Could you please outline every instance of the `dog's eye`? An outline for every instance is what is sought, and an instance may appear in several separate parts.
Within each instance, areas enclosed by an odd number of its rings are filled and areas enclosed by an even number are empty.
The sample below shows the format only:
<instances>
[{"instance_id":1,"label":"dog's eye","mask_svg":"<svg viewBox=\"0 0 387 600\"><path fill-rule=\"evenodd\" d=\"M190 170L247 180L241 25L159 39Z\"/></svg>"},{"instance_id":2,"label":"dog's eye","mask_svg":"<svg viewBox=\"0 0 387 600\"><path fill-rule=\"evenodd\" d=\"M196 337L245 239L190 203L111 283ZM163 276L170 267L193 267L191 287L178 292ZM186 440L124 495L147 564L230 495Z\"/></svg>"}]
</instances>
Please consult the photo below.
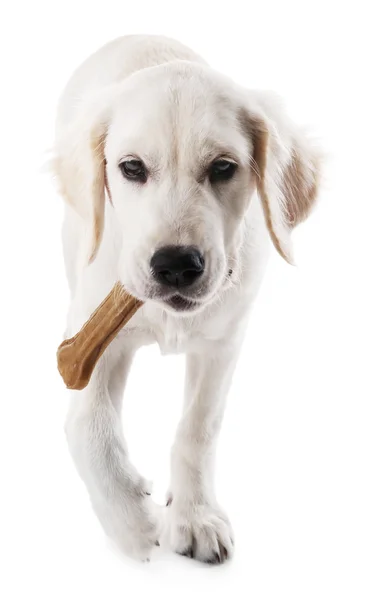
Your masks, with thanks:
<instances>
[{"instance_id":1,"label":"dog's eye","mask_svg":"<svg viewBox=\"0 0 387 600\"><path fill-rule=\"evenodd\" d=\"M130 180L139 181L137 182L145 183L147 178L147 172L144 163L140 159L136 159L132 159L126 160L120 163L119 167L124 177Z\"/></svg>"},{"instance_id":2,"label":"dog's eye","mask_svg":"<svg viewBox=\"0 0 387 600\"><path fill-rule=\"evenodd\" d=\"M237 169L237 163L224 159L218 159L212 163L209 172L209 179L212 184L219 182L226 181L230 180L233 176Z\"/></svg>"}]
</instances>

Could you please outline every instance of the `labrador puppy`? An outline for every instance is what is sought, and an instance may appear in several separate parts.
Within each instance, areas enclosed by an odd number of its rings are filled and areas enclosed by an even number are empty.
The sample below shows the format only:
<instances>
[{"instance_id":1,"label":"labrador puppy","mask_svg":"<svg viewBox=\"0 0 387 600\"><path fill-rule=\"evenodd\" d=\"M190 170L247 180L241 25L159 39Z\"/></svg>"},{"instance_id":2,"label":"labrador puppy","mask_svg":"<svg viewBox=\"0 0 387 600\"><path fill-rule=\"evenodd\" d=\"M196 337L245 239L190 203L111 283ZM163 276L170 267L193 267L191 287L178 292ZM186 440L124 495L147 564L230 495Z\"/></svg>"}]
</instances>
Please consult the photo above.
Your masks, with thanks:
<instances>
[{"instance_id":1,"label":"labrador puppy","mask_svg":"<svg viewBox=\"0 0 387 600\"><path fill-rule=\"evenodd\" d=\"M242 88L209 67L202 58L178 42L159 36L126 36L109 43L85 61L72 76L61 97L57 114L54 169L66 207L62 235L66 271L71 292L66 335L74 335L117 281L145 303L100 359L87 388L73 394L66 427L69 448L103 528L126 554L147 560L161 533L160 514L149 493L148 484L131 463L119 420L126 379L134 355L139 346L156 342L163 353L184 353L186 357L186 379L184 408L171 455L171 481L166 512L170 542L175 552L209 563L221 563L232 556L234 542L230 522L216 499L213 481L213 458L227 395L249 315L264 272L271 242L285 260L292 263L291 230L308 216L316 198L319 170L319 154L301 130L291 121L274 95Z\"/></svg>"}]
</instances>

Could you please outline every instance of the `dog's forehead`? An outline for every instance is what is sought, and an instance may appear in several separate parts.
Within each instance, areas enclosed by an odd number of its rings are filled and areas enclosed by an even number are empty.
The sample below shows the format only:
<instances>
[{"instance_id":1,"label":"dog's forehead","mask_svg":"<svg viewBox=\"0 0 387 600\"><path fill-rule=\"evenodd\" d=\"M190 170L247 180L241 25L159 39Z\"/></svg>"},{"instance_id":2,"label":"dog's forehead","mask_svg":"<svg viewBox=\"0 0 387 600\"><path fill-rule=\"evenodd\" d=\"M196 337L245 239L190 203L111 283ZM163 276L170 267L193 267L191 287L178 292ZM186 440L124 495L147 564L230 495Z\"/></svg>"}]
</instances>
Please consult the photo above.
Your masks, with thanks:
<instances>
[{"instance_id":1,"label":"dog's forehead","mask_svg":"<svg viewBox=\"0 0 387 600\"><path fill-rule=\"evenodd\" d=\"M171 155L178 155L180 160L192 161L215 151L232 153L243 156L248 153L248 142L241 126L238 99L227 81L218 81L211 71L200 66L180 66L167 68L158 67L134 77L129 87L117 98L109 134L109 144L117 154L125 155L129 153L155 155L155 159L170 159Z\"/></svg>"}]
</instances>

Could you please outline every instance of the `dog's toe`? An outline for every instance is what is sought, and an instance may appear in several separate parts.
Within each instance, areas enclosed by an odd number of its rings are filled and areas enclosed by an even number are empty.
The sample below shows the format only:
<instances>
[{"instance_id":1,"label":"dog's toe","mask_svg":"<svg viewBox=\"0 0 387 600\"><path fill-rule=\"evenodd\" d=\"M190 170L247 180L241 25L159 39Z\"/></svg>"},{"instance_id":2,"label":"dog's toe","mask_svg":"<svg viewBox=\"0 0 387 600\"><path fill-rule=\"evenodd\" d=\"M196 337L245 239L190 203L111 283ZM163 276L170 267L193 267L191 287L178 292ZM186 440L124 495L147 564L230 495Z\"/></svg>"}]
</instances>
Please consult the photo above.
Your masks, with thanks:
<instances>
[{"instance_id":1,"label":"dog's toe","mask_svg":"<svg viewBox=\"0 0 387 600\"><path fill-rule=\"evenodd\" d=\"M230 524L222 512L209 506L197 506L184 510L173 504L170 509L169 524L172 548L180 555L196 559L210 565L222 564L232 556L233 550L232 532Z\"/></svg>"}]
</instances>

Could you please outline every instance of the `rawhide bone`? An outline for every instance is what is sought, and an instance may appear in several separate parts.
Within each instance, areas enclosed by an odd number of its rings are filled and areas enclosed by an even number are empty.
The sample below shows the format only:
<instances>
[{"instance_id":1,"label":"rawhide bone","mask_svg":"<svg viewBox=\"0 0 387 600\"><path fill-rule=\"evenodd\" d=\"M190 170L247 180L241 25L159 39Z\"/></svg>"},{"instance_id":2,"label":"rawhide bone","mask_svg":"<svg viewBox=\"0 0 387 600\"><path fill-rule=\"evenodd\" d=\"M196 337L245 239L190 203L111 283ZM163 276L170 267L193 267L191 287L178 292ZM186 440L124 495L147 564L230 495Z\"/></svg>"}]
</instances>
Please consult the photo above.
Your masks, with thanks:
<instances>
[{"instance_id":1,"label":"rawhide bone","mask_svg":"<svg viewBox=\"0 0 387 600\"><path fill-rule=\"evenodd\" d=\"M97 362L107 347L118 333L141 306L142 302L128 294L120 283L116 283L111 291L75 336L62 342L57 350L57 361L59 371L68 389L80 390L86 387Z\"/></svg>"}]
</instances>

